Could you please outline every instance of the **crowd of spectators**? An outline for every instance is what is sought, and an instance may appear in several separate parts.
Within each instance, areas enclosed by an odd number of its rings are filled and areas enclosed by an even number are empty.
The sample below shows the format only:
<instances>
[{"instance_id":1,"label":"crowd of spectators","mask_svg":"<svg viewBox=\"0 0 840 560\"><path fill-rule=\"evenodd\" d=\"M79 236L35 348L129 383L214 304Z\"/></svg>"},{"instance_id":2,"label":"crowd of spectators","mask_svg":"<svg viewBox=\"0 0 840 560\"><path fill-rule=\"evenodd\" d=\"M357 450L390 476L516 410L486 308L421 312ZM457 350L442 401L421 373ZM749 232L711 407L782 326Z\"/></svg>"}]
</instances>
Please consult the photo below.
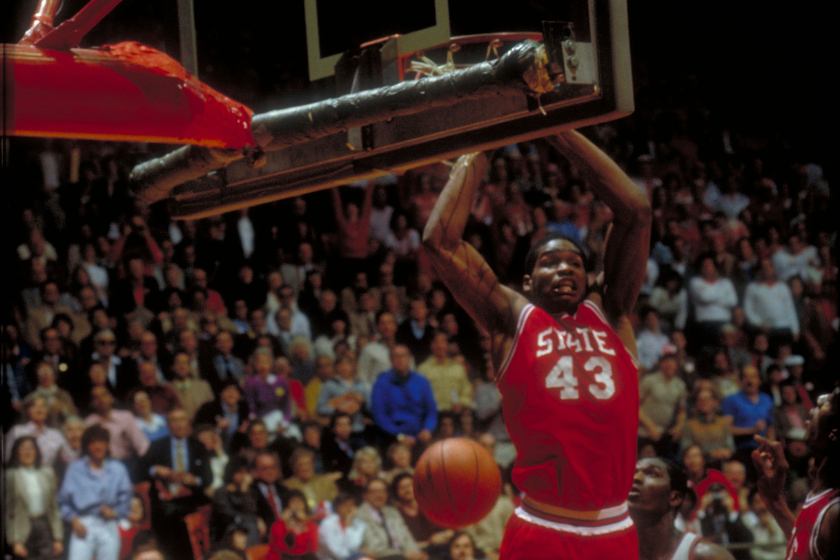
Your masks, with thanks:
<instances>
[{"instance_id":1,"label":"crowd of spectators","mask_svg":"<svg viewBox=\"0 0 840 560\"><path fill-rule=\"evenodd\" d=\"M462 548L493 559L505 523L519 497L508 476L514 453L505 429L486 338L428 269L419 238L448 172L444 164L197 221L173 221L164 203L149 208L132 198L126 171L146 154L146 146L108 143L43 141L27 145L30 172L4 203L10 217L4 246L9 298L3 310L2 353L7 545L16 554L33 558L126 558L137 543L154 537L171 560L193 557L185 516L206 510L212 551L230 549L242 559L246 548L268 543L271 558L467 558ZM779 543L782 537L753 491L752 436L759 433L785 442L799 499L808 475L804 424L816 393L837 385L836 229L821 168L773 139L747 139L716 123L701 109L671 99L671 109L655 109L643 93L637 116L588 131L650 197L654 212L648 275L636 314L641 381L639 454L666 456L684 465L695 493L677 521L719 542ZM518 288L527 249L550 231L564 232L583 243L596 279L612 215L568 162L539 141L498 150L475 203L466 236L505 282ZM419 453L438 438L471 437L490 448L506 476L506 489L487 519L459 534L435 525L424 517L407 482ZM772 558L773 549L754 549L753 558ZM108 538L120 533L119 552Z\"/></svg>"}]
</instances>

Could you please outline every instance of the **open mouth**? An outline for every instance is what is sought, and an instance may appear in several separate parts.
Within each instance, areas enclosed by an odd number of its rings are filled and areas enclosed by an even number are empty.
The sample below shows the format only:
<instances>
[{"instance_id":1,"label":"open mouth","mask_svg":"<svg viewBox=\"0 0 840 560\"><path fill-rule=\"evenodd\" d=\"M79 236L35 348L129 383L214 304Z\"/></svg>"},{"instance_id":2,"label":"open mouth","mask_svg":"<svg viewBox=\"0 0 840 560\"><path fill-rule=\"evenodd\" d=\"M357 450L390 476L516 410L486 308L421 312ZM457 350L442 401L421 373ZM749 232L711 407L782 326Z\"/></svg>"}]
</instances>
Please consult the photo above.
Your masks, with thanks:
<instances>
[{"instance_id":1,"label":"open mouth","mask_svg":"<svg viewBox=\"0 0 840 560\"><path fill-rule=\"evenodd\" d=\"M551 291L555 294L565 294L574 293L577 288L576 283L572 281L560 281L552 286Z\"/></svg>"}]
</instances>

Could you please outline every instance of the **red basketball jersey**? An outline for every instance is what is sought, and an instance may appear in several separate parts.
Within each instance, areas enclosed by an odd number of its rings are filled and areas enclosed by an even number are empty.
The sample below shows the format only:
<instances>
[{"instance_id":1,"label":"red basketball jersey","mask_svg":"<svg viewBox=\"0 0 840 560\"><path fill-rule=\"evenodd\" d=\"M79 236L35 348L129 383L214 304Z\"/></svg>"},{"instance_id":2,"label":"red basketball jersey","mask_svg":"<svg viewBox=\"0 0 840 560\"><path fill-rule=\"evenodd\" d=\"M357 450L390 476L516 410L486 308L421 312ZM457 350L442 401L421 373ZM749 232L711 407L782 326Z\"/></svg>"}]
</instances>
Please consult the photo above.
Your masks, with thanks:
<instances>
[{"instance_id":1,"label":"red basketball jersey","mask_svg":"<svg viewBox=\"0 0 840 560\"><path fill-rule=\"evenodd\" d=\"M517 450L512 479L518 488L536 500L565 508L588 511L608 508L625 502L630 490L635 470L637 443L639 400L638 367L636 361L612 329L597 306L588 300L580 305L574 316L563 315L558 322L546 312L530 304L521 313L512 347L499 373L497 383L503 395L503 410L509 432Z\"/></svg>"},{"instance_id":2,"label":"red basketball jersey","mask_svg":"<svg viewBox=\"0 0 840 560\"><path fill-rule=\"evenodd\" d=\"M817 495L807 499L798 517L788 545L786 560L823 560L817 549L817 541L820 525L827 510L834 504L840 502L840 489L829 489Z\"/></svg>"}]
</instances>

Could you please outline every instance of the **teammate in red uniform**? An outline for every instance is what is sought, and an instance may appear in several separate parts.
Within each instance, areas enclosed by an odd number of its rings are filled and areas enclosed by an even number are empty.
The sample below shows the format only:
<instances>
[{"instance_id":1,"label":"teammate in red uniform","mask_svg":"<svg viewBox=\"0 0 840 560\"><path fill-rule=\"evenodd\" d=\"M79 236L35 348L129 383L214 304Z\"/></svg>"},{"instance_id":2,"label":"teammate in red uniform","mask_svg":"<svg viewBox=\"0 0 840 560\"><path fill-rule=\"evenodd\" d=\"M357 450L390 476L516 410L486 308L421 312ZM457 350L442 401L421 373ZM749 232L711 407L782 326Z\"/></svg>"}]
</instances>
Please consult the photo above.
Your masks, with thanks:
<instances>
[{"instance_id":1,"label":"teammate in red uniform","mask_svg":"<svg viewBox=\"0 0 840 560\"><path fill-rule=\"evenodd\" d=\"M626 503L635 470L639 396L634 334L628 318L645 275L650 233L650 207L645 195L607 155L574 130L548 139L588 180L592 188L611 209L615 217L604 257L604 288L598 291L588 286L584 252L575 242L563 237L545 237L536 244L526 260L521 294L502 285L478 252L462 239L474 197L488 165L481 153L462 157L456 165L424 231L424 242L432 265L463 307L491 334L493 359L506 422L517 452L512 479L526 496L507 525L499 557L503 560L638 558L638 544Z\"/></svg>"},{"instance_id":2,"label":"teammate in red uniform","mask_svg":"<svg viewBox=\"0 0 840 560\"><path fill-rule=\"evenodd\" d=\"M809 423L807 443L813 457L813 465L810 471L814 478L812 488L798 517L794 517L787 504L784 493L784 485L789 466L785 458L782 444L755 435L761 446L753 453L753 461L759 473L758 487L759 492L767 507L789 539L786 560L840 560L840 387L829 394L820 396Z\"/></svg>"},{"instance_id":3,"label":"teammate in red uniform","mask_svg":"<svg viewBox=\"0 0 840 560\"><path fill-rule=\"evenodd\" d=\"M640 560L733 560L733 557L725 548L707 541L700 536L691 532L679 533L674 524L675 514L681 506L688 490L686 476L680 467L659 457L638 460L635 476L628 501L631 516L636 527L640 544Z\"/></svg>"}]
</instances>

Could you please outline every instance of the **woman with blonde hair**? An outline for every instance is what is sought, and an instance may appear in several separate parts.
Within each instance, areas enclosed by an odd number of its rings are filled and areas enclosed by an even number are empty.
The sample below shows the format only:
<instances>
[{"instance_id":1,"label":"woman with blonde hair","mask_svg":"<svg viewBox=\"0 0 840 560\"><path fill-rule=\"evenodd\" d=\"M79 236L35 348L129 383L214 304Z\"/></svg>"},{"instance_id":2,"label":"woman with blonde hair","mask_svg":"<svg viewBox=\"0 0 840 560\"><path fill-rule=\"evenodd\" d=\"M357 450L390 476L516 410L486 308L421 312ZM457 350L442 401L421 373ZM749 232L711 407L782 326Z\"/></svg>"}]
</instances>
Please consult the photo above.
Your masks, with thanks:
<instances>
[{"instance_id":1,"label":"woman with blonde hair","mask_svg":"<svg viewBox=\"0 0 840 560\"><path fill-rule=\"evenodd\" d=\"M352 467L347 477L350 483L347 490L355 495L360 496L364 493L368 482L376 478L382 478L382 459L378 451L374 447L368 446L360 449L355 453Z\"/></svg>"}]
</instances>

